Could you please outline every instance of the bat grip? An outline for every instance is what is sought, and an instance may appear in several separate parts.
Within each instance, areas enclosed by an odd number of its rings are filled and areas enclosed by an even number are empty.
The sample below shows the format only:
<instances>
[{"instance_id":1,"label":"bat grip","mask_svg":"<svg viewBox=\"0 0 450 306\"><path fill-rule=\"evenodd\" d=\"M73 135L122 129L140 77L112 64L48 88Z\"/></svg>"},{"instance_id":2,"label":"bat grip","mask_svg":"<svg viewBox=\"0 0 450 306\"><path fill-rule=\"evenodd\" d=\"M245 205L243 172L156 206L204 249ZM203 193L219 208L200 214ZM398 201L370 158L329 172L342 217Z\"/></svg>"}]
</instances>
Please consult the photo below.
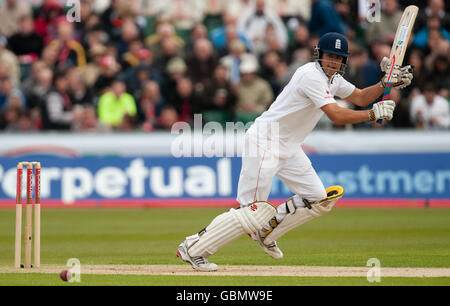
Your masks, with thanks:
<instances>
[{"instance_id":1,"label":"bat grip","mask_svg":"<svg viewBox=\"0 0 450 306\"><path fill-rule=\"evenodd\" d=\"M393 84L390 82L389 81L386 85L386 86L383 93L382 100L383 101L388 99L390 95ZM376 122L379 124L381 124L383 120L382 119L378 119Z\"/></svg>"}]
</instances>

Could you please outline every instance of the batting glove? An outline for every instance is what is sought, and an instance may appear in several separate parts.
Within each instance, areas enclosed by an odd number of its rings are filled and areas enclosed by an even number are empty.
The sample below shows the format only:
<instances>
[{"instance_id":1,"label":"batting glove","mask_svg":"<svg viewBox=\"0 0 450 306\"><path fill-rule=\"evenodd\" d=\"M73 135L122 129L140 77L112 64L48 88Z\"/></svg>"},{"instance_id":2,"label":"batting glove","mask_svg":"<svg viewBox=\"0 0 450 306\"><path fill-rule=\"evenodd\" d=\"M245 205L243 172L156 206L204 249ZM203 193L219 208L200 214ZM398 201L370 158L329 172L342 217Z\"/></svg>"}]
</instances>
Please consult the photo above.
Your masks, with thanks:
<instances>
[{"instance_id":1,"label":"batting glove","mask_svg":"<svg viewBox=\"0 0 450 306\"><path fill-rule=\"evenodd\" d=\"M413 78L413 66L409 65L401 67L394 66L391 77L390 82L393 83L393 87L401 89L410 85ZM383 72L385 72L385 76L381 80L381 85L385 88L388 80L390 69L391 62L389 58L384 57L380 63L380 67Z\"/></svg>"},{"instance_id":2,"label":"batting glove","mask_svg":"<svg viewBox=\"0 0 450 306\"><path fill-rule=\"evenodd\" d=\"M374 120L385 119L390 120L393 118L393 114L396 104L393 100L384 100L373 105L372 109L370 110L369 111L369 120L374 121Z\"/></svg>"}]
</instances>

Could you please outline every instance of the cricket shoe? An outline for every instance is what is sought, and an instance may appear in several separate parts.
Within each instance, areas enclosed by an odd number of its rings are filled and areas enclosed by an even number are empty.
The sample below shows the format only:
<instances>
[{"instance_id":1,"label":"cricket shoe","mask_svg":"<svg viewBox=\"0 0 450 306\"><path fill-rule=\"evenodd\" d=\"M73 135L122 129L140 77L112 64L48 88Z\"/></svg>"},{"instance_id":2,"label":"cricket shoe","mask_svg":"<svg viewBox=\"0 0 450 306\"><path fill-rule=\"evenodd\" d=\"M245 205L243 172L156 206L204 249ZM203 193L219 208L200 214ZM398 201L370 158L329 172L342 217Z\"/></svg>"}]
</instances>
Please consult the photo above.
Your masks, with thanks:
<instances>
[{"instance_id":1,"label":"cricket shoe","mask_svg":"<svg viewBox=\"0 0 450 306\"><path fill-rule=\"evenodd\" d=\"M183 241L179 246L176 252L176 255L184 261L190 263L193 268L194 269L200 271L208 272L211 271L215 271L219 268L218 267L217 265L213 263L209 263L205 257L199 256L191 257L188 252L186 241Z\"/></svg>"},{"instance_id":2,"label":"cricket shoe","mask_svg":"<svg viewBox=\"0 0 450 306\"><path fill-rule=\"evenodd\" d=\"M258 241L260 245L266 253L275 259L282 259L283 257L283 253L280 248L278 248L276 241L273 242L269 244L268 245L264 244L264 237L262 237L260 231L256 232L249 235L253 240Z\"/></svg>"}]
</instances>

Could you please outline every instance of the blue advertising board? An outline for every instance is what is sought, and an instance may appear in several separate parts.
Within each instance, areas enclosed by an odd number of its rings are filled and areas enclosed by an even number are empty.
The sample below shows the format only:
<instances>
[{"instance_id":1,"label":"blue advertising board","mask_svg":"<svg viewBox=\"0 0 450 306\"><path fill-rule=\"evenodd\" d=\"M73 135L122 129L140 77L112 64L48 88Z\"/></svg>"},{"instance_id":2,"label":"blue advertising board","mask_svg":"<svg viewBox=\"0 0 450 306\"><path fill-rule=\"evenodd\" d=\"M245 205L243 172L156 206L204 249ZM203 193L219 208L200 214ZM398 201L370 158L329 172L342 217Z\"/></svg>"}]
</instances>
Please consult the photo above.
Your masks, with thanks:
<instances>
[{"instance_id":1,"label":"blue advertising board","mask_svg":"<svg viewBox=\"0 0 450 306\"><path fill-rule=\"evenodd\" d=\"M70 205L85 200L123 200L129 202L145 199L184 199L188 200L199 199L235 199L241 164L241 159L237 157L229 158L204 158L144 157L61 157L36 155L25 157L29 161L40 161L42 165L41 196L43 202L47 199ZM450 154L444 153L406 154L309 154L313 165L325 186L340 184L345 190L345 198L383 198L406 199L422 198L429 199L450 199ZM0 157L0 201L10 203L15 197L16 187L16 164L24 159ZM270 197L280 199L291 197L292 193L275 177Z\"/></svg>"}]
</instances>

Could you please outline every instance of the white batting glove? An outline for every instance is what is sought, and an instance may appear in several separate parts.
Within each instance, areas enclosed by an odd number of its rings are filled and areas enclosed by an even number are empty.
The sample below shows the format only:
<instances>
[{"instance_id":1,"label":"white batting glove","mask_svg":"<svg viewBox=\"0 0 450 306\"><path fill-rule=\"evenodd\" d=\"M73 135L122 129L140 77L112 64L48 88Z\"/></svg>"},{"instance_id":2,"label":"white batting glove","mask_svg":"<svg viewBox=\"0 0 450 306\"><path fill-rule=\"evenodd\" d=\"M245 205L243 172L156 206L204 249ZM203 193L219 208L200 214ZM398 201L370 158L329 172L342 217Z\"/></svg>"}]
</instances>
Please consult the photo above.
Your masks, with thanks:
<instances>
[{"instance_id":1,"label":"white batting glove","mask_svg":"<svg viewBox=\"0 0 450 306\"><path fill-rule=\"evenodd\" d=\"M413 68L410 64L405 66L401 67L394 66L391 77L390 81L393 83L393 87L401 89L410 85L413 78ZM381 79L381 83L384 88L388 80L388 76L390 71L391 60L387 57L383 57L382 61L380 63L380 67L383 72L385 72L385 76Z\"/></svg>"},{"instance_id":2,"label":"white batting glove","mask_svg":"<svg viewBox=\"0 0 450 306\"><path fill-rule=\"evenodd\" d=\"M370 110L369 111L369 120L373 121L376 120L383 119L390 120L393 118L393 114L396 104L393 100L384 100L373 105L372 109Z\"/></svg>"}]
</instances>

